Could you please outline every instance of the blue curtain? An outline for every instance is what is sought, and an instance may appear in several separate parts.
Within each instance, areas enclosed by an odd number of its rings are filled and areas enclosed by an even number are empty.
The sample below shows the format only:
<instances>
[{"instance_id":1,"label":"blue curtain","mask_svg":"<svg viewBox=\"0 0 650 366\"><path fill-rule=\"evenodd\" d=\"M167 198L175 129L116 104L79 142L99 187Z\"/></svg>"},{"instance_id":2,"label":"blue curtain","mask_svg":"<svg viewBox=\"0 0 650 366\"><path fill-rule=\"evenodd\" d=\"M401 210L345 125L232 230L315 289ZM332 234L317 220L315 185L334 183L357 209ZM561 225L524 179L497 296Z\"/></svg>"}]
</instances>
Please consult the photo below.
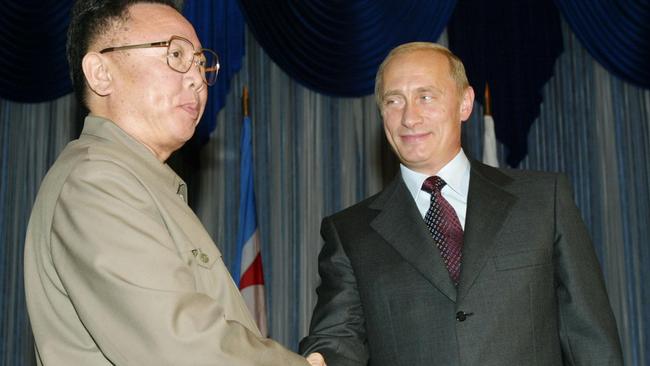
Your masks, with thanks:
<instances>
[{"instance_id":1,"label":"blue curtain","mask_svg":"<svg viewBox=\"0 0 650 366\"><path fill-rule=\"evenodd\" d=\"M18 102L31 103L50 101L71 92L72 86L68 71L68 66L65 54L66 34L70 18L70 11L73 1L47 0L4 0L1 5L0 28L0 98Z\"/></svg>"},{"instance_id":2,"label":"blue curtain","mask_svg":"<svg viewBox=\"0 0 650 366\"><path fill-rule=\"evenodd\" d=\"M450 48L464 61L470 83L475 89L477 100L483 103L485 84L489 84L497 139L507 147L506 163L515 168L526 155L528 150L528 135L531 126L539 115L543 87L553 74L553 67L563 48L559 13L552 0L529 0L525 1L493 0L488 2L481 0L465 0L459 2L449 24L448 32Z\"/></svg>"},{"instance_id":3,"label":"blue curtain","mask_svg":"<svg viewBox=\"0 0 650 366\"><path fill-rule=\"evenodd\" d=\"M286 0L271 1L240 0L249 26L258 41L274 61L291 77L313 90L332 96L354 97L372 94L374 90L374 79L377 68L388 52L397 45L410 41L435 41L440 36L456 4L455 0L432 1L428 0L360 0L332 1L306 0L302 1Z\"/></svg>"},{"instance_id":4,"label":"blue curtain","mask_svg":"<svg viewBox=\"0 0 650 366\"><path fill-rule=\"evenodd\" d=\"M186 1L183 12L186 17L194 26L198 36L205 48L210 48L216 51L220 58L220 69L217 83L210 88L207 105L202 119L190 144L194 147L201 147L209 138L217 123L217 114L225 104L225 99L229 91L231 79L241 68L245 50L244 43L244 20L236 0L221 0L217 1Z\"/></svg>"},{"instance_id":5,"label":"blue curtain","mask_svg":"<svg viewBox=\"0 0 650 366\"><path fill-rule=\"evenodd\" d=\"M542 98L541 89L552 75L554 65L563 48L557 4L570 25L594 57L612 73L641 86L648 87L650 82L650 6L647 1L622 0L606 1L529 0L525 1L495 0L488 2L477 0L454 1L386 0L359 0L339 2L281 0L272 2L240 0L248 25L260 44L274 61L290 76L308 88L327 95L344 97L369 95L373 92L373 81L378 64L390 49L400 43L417 40L435 41L449 20L449 45L467 64L471 83L477 90L478 100L483 102L483 90L486 83L490 84L497 139L507 147L506 162L515 168L527 155L529 129L539 114Z\"/></svg>"},{"instance_id":6,"label":"blue curtain","mask_svg":"<svg viewBox=\"0 0 650 366\"><path fill-rule=\"evenodd\" d=\"M0 366L30 366L36 364L33 346L33 340L26 309L23 282L23 249L27 224L34 199L43 176L66 144L77 135L75 117L77 108L74 95L68 95L49 102L27 104L23 103L10 102L0 98Z\"/></svg>"},{"instance_id":7,"label":"blue curtain","mask_svg":"<svg viewBox=\"0 0 650 366\"><path fill-rule=\"evenodd\" d=\"M644 0L555 0L566 21L592 56L611 73L633 84L646 88L650 88L650 1Z\"/></svg>"}]
</instances>

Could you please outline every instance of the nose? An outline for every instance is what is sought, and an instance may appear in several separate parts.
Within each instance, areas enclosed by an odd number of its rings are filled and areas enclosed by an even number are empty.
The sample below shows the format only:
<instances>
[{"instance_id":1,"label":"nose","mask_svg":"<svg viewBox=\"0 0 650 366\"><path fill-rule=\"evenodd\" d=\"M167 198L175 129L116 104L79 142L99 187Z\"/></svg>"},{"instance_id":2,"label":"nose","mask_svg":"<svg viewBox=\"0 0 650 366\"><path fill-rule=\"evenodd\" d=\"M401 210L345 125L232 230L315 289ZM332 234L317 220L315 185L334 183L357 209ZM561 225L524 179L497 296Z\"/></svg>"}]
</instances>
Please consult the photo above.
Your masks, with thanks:
<instances>
[{"instance_id":1,"label":"nose","mask_svg":"<svg viewBox=\"0 0 650 366\"><path fill-rule=\"evenodd\" d=\"M199 90L206 86L203 80L203 76L199 66L195 58L192 62L190 69L185 73L184 82L188 87Z\"/></svg>"},{"instance_id":2,"label":"nose","mask_svg":"<svg viewBox=\"0 0 650 366\"><path fill-rule=\"evenodd\" d=\"M404 106L402 118L402 125L408 128L411 128L421 122L421 116L418 108L415 103L406 102Z\"/></svg>"}]
</instances>

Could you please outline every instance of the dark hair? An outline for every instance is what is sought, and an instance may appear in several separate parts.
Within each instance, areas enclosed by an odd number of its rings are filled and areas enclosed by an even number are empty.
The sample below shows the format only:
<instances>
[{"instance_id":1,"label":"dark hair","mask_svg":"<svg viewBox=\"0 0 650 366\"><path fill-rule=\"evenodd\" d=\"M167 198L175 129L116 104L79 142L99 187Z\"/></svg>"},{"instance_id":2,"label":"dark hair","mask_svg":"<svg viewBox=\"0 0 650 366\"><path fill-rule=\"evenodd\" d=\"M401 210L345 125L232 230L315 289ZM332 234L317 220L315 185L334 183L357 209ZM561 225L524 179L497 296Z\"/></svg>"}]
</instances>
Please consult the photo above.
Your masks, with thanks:
<instances>
[{"instance_id":1,"label":"dark hair","mask_svg":"<svg viewBox=\"0 0 650 366\"><path fill-rule=\"evenodd\" d=\"M71 79L78 99L81 104L86 105L86 83L82 68L82 61L92 42L110 30L115 22L126 21L129 15L128 10L130 6L139 3L151 3L169 5L181 13L183 4L182 0L76 0L72 9L71 19L68 31L66 47Z\"/></svg>"}]
</instances>

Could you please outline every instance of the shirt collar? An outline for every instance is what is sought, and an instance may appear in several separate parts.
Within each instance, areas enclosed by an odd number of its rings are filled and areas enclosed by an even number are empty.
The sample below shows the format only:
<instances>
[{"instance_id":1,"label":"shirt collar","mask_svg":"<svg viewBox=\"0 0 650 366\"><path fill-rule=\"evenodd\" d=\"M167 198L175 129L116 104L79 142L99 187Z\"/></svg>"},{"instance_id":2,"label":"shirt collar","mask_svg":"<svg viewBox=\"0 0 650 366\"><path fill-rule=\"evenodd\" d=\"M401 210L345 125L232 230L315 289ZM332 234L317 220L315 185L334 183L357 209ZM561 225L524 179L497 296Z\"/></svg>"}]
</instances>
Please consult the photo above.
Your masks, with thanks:
<instances>
[{"instance_id":1,"label":"shirt collar","mask_svg":"<svg viewBox=\"0 0 650 366\"><path fill-rule=\"evenodd\" d=\"M437 172L436 175L443 179L446 183L445 189L447 186L456 193L459 197L462 197L462 201L466 203L468 194L469 183L470 163L462 148L457 155ZM418 195L422 192L421 188L423 183L430 176L415 171L408 168L404 165L400 163L400 169L402 178L413 198L417 200Z\"/></svg>"}]
</instances>

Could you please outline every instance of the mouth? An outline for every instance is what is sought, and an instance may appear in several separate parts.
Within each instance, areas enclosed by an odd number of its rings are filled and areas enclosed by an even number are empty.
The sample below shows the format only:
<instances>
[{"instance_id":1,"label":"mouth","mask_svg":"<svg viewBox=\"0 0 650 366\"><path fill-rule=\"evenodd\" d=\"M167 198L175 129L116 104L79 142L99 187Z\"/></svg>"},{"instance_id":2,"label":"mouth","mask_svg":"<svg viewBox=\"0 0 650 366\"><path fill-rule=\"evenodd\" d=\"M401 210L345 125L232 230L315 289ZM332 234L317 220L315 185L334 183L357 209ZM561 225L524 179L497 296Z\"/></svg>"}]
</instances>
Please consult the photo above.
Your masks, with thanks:
<instances>
[{"instance_id":1,"label":"mouth","mask_svg":"<svg viewBox=\"0 0 650 366\"><path fill-rule=\"evenodd\" d=\"M404 142L408 144L413 144L417 143L422 142L429 137L430 133L428 132L424 132L422 133L412 133L401 135L400 136L401 140Z\"/></svg>"},{"instance_id":2,"label":"mouth","mask_svg":"<svg viewBox=\"0 0 650 366\"><path fill-rule=\"evenodd\" d=\"M199 115L199 109L198 102L192 102L188 103L180 104L180 108L189 114L194 120L198 119Z\"/></svg>"}]
</instances>

